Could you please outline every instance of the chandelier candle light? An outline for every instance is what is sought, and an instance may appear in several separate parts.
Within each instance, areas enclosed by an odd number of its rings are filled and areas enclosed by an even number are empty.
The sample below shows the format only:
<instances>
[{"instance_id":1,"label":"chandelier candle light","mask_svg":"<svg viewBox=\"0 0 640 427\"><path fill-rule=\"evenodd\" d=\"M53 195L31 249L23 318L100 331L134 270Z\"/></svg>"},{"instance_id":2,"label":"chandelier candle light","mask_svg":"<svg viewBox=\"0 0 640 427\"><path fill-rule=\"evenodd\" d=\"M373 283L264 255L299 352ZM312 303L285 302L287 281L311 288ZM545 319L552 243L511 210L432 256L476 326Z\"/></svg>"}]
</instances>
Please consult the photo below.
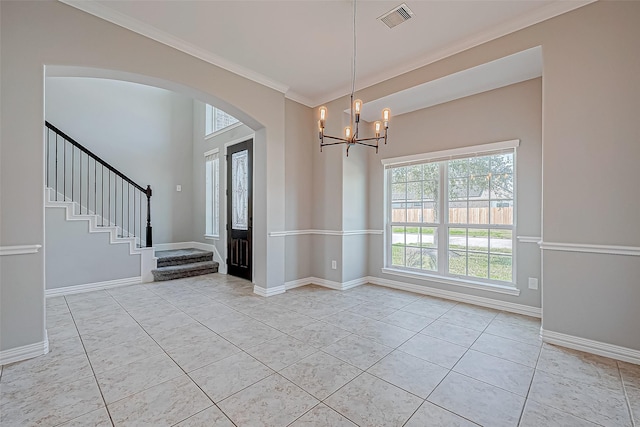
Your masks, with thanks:
<instances>
[{"instance_id":1,"label":"chandelier candle light","mask_svg":"<svg viewBox=\"0 0 640 427\"><path fill-rule=\"evenodd\" d=\"M327 108L323 106L319 108L320 118L318 122L320 145L320 151L325 146L346 144L346 155L349 156L349 150L352 146L357 144L375 148L378 154L379 141L384 140L385 145L387 142L388 128L390 117L390 108L385 108L382 112L382 121L376 121L374 124L375 137L367 138L359 138L359 130L360 114L364 103L359 99L354 100L356 69L356 0L353 0L353 30L352 81L350 119L350 125L345 128L344 133L344 137L335 137L324 134L325 123L327 115ZM325 138L338 142L324 142ZM380 134L384 126L384 135Z\"/></svg>"}]
</instances>

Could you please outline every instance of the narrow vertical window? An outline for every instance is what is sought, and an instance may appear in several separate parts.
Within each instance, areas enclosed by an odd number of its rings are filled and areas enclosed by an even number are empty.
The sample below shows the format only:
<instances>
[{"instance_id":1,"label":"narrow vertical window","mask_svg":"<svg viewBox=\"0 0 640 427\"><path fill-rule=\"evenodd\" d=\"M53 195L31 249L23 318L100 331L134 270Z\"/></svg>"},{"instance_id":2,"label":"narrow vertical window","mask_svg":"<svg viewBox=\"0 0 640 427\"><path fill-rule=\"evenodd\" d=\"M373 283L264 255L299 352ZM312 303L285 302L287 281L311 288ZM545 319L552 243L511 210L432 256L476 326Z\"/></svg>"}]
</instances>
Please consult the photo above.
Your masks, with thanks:
<instances>
[{"instance_id":1,"label":"narrow vertical window","mask_svg":"<svg viewBox=\"0 0 640 427\"><path fill-rule=\"evenodd\" d=\"M206 223L205 228L205 236L219 237L219 166L218 149L205 153L205 219Z\"/></svg>"}]
</instances>

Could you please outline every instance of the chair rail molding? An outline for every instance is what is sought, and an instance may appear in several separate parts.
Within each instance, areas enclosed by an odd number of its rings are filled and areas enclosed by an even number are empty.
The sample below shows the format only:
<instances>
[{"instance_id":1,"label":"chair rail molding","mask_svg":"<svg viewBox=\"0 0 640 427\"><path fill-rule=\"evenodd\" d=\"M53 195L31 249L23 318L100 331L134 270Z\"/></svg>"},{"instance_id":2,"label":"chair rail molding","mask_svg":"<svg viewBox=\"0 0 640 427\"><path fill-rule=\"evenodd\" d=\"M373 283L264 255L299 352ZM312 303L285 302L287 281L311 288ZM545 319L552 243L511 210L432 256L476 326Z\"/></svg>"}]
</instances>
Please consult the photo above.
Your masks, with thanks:
<instances>
[{"instance_id":1,"label":"chair rail molding","mask_svg":"<svg viewBox=\"0 0 640 427\"><path fill-rule=\"evenodd\" d=\"M605 245L591 244L567 243L540 241L539 245L542 250L553 251L578 252L614 255L640 256L640 247L628 246Z\"/></svg>"},{"instance_id":2,"label":"chair rail molding","mask_svg":"<svg viewBox=\"0 0 640 427\"><path fill-rule=\"evenodd\" d=\"M309 229L305 229L301 230L275 231L269 232L269 237L282 237L286 236L307 235L325 235L340 236L363 235L379 235L383 234L383 230L377 230L373 229L365 230L331 230Z\"/></svg>"},{"instance_id":3,"label":"chair rail molding","mask_svg":"<svg viewBox=\"0 0 640 427\"><path fill-rule=\"evenodd\" d=\"M33 244L31 245L27 245L5 246L0 246L0 256L16 255L29 254L33 254L38 252L43 246L39 244Z\"/></svg>"},{"instance_id":4,"label":"chair rail molding","mask_svg":"<svg viewBox=\"0 0 640 427\"><path fill-rule=\"evenodd\" d=\"M541 237L529 236L517 236L517 241L520 243L533 243L538 244L540 243L542 239Z\"/></svg>"}]
</instances>

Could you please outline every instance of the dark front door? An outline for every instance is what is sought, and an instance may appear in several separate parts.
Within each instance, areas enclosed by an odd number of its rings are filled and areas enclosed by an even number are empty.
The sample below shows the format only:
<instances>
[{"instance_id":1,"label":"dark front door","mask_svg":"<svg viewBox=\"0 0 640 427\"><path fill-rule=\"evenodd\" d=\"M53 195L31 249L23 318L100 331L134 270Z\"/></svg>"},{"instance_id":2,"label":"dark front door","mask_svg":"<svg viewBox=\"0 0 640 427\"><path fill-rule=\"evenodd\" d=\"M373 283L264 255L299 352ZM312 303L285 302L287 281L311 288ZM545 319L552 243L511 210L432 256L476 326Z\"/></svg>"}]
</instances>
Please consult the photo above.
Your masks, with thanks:
<instances>
[{"instance_id":1,"label":"dark front door","mask_svg":"<svg viewBox=\"0 0 640 427\"><path fill-rule=\"evenodd\" d=\"M241 143L230 146L227 150L227 223L228 239L227 252L228 274L252 280L252 144L254 140L250 139Z\"/></svg>"}]
</instances>

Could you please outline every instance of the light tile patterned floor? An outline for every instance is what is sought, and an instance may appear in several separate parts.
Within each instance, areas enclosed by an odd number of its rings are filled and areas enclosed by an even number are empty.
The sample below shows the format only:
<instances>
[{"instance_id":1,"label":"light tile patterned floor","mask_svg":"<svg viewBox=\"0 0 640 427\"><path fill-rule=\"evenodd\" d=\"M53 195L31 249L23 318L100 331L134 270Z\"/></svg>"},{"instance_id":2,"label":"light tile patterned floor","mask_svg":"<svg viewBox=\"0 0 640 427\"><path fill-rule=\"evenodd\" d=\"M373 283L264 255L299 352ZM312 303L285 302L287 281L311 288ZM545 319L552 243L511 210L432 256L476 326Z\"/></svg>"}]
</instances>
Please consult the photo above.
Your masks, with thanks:
<instances>
[{"instance_id":1,"label":"light tile patterned floor","mask_svg":"<svg viewBox=\"0 0 640 427\"><path fill-rule=\"evenodd\" d=\"M0 425L5 426L355 426L587 426L591 425L624 426L640 425L640 366L547 345L539 340L539 320L395 290L368 285L341 292L314 286L301 287L267 299L252 294L252 284L229 276L211 275L47 299L47 323L51 352L45 356L2 367L0 371Z\"/></svg>"}]
</instances>

